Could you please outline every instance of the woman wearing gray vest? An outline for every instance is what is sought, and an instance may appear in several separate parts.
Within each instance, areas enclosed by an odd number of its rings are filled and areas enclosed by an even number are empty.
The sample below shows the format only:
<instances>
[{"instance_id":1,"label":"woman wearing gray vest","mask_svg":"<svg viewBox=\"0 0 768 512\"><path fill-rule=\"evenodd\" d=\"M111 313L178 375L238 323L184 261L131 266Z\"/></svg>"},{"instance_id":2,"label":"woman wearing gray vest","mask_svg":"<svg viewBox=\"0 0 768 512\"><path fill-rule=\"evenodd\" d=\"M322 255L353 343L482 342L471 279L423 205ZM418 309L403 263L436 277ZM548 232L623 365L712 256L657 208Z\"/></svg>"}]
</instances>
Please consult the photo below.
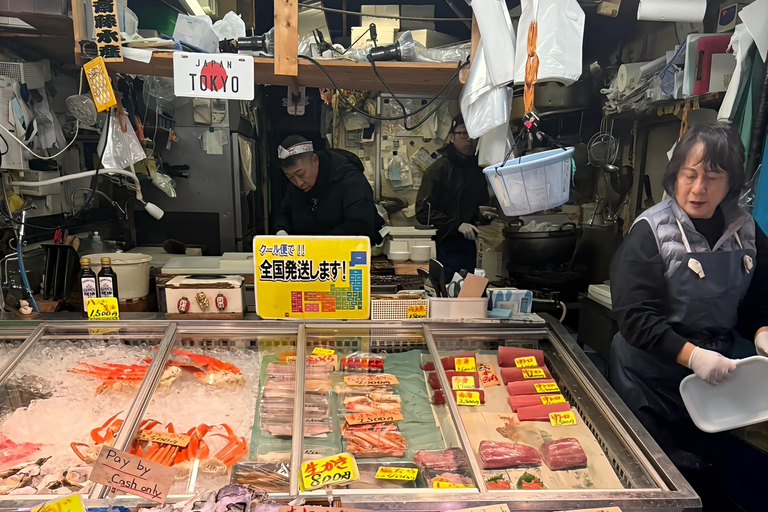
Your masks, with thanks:
<instances>
[{"instance_id":1,"label":"woman wearing gray vest","mask_svg":"<svg viewBox=\"0 0 768 512\"><path fill-rule=\"evenodd\" d=\"M721 440L696 428L684 407L679 391L680 381L692 372L714 385L721 383L736 368L733 357L738 331L748 339L754 339L759 353L764 356L768 347L768 240L749 214L738 206L737 201L744 182L744 148L737 133L722 125L696 125L678 142L664 177L664 188L672 197L645 211L636 221L614 258L611 269L611 288L613 308L620 330L614 339L610 354L609 379L617 392L702 497L706 510L720 506L723 473Z\"/></svg>"}]
</instances>

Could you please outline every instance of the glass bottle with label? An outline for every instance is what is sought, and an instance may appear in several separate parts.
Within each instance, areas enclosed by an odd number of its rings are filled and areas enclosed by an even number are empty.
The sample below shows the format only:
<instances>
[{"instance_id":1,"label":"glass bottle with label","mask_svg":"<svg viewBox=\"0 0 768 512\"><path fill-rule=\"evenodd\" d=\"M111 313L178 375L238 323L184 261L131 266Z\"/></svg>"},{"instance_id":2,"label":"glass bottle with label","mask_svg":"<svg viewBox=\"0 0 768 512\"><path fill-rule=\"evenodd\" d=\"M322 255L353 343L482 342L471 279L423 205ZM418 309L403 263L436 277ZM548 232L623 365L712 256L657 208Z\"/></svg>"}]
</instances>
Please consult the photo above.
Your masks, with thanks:
<instances>
[{"instance_id":1,"label":"glass bottle with label","mask_svg":"<svg viewBox=\"0 0 768 512\"><path fill-rule=\"evenodd\" d=\"M101 259L101 265L102 267L98 275L99 297L113 297L118 298L118 291L117 276L111 265L111 258L105 257Z\"/></svg>"},{"instance_id":2,"label":"glass bottle with label","mask_svg":"<svg viewBox=\"0 0 768 512\"><path fill-rule=\"evenodd\" d=\"M90 267L90 258L80 258L81 269L79 275L79 281L81 289L81 293L83 302L83 313L87 315L87 300L90 298L96 298L98 294L97 276Z\"/></svg>"}]
</instances>

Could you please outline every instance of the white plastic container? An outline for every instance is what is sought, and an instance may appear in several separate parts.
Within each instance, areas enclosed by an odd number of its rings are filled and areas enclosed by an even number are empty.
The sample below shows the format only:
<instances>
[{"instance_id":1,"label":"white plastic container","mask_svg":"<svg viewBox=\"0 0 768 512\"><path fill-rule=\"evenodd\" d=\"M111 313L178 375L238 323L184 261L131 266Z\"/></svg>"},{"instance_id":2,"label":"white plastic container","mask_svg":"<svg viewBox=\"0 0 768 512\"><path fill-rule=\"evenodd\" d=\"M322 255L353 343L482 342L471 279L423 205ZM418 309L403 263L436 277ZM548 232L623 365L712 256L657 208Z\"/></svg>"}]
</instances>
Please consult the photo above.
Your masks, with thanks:
<instances>
[{"instance_id":1,"label":"white plastic container","mask_svg":"<svg viewBox=\"0 0 768 512\"><path fill-rule=\"evenodd\" d=\"M101 265L100 261L102 257L109 257L111 260L111 265L117 276L118 280L118 296L119 300L125 300L146 297L149 293L149 276L151 256L138 253L98 253L85 256L91 260L91 267L96 274L101 270Z\"/></svg>"},{"instance_id":2,"label":"white plastic container","mask_svg":"<svg viewBox=\"0 0 768 512\"><path fill-rule=\"evenodd\" d=\"M509 216L524 215L560 206L568 201L570 188L573 148L555 149L508 160L503 166L499 164L485 168L484 172L491 184L505 214Z\"/></svg>"},{"instance_id":3,"label":"white plastic container","mask_svg":"<svg viewBox=\"0 0 768 512\"><path fill-rule=\"evenodd\" d=\"M411 246L409 253L411 261L415 263L424 263L429 261L431 257L432 248L429 244L425 246Z\"/></svg>"},{"instance_id":4,"label":"white plastic container","mask_svg":"<svg viewBox=\"0 0 768 512\"><path fill-rule=\"evenodd\" d=\"M714 433L755 424L768 420L768 358L756 356L736 361L737 368L721 385L711 385L693 374L687 377L680 383L680 392L684 403L696 426L704 432Z\"/></svg>"},{"instance_id":5,"label":"white plastic container","mask_svg":"<svg viewBox=\"0 0 768 512\"><path fill-rule=\"evenodd\" d=\"M389 256L388 254L388 259L393 262L403 262L408 260L410 256L410 251L390 251Z\"/></svg>"},{"instance_id":6,"label":"white plastic container","mask_svg":"<svg viewBox=\"0 0 768 512\"><path fill-rule=\"evenodd\" d=\"M439 298L429 297L429 317L435 319L469 319L486 318L487 312L488 298Z\"/></svg>"}]
</instances>

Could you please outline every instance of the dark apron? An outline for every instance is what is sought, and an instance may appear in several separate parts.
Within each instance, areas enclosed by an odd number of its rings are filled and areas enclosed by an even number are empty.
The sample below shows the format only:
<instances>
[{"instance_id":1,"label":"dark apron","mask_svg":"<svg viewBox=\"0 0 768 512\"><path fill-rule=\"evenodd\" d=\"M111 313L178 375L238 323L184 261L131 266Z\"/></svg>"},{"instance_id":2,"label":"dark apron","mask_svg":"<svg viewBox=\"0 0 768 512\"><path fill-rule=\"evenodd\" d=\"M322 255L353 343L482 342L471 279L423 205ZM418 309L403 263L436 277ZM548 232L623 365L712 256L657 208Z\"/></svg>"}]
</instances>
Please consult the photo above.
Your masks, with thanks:
<instances>
[{"instance_id":1,"label":"dark apron","mask_svg":"<svg viewBox=\"0 0 768 512\"><path fill-rule=\"evenodd\" d=\"M611 349L609 367L609 380L619 395L679 469L695 484L687 470L706 470L719 464L718 444L714 436L703 433L694 425L683 404L679 390L680 381L692 372L678 363L633 347L619 333L615 336ZM734 331L737 321L739 305L746 294L752 277L752 260L744 250L691 253L684 230L679 225L688 253L681 265L667 280L669 322L675 330L697 346L718 352L729 357L734 345ZM699 264L704 273L702 278L696 271ZM739 246L738 235L734 235Z\"/></svg>"}]
</instances>

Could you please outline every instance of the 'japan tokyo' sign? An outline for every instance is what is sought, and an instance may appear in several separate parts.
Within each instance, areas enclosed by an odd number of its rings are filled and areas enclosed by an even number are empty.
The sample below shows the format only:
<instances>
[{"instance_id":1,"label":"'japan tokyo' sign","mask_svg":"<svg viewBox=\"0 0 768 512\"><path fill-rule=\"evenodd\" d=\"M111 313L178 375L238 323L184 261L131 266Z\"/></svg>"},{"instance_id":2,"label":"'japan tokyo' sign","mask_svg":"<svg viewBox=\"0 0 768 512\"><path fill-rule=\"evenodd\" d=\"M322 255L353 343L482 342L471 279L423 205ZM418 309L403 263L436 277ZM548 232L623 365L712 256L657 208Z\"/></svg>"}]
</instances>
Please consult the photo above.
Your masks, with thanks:
<instances>
[{"instance_id":1,"label":"'japan tokyo' sign","mask_svg":"<svg viewBox=\"0 0 768 512\"><path fill-rule=\"evenodd\" d=\"M176 52L173 55L174 91L176 96L201 98L252 100L254 96L254 62L252 56L244 55L208 54Z\"/></svg>"}]
</instances>

